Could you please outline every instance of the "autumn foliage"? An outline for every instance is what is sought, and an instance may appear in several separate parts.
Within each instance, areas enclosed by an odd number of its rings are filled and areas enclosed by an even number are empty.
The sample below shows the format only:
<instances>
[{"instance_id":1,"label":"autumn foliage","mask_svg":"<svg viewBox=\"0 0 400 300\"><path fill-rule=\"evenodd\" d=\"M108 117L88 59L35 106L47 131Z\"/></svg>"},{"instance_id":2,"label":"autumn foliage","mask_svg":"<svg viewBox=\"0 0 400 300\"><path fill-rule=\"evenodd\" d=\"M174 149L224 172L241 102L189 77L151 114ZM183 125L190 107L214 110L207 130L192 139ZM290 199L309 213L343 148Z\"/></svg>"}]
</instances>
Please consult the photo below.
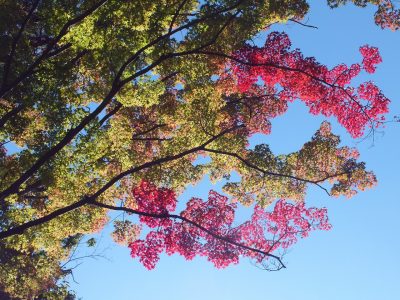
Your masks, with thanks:
<instances>
[{"instance_id":1,"label":"autumn foliage","mask_svg":"<svg viewBox=\"0 0 400 300\"><path fill-rule=\"evenodd\" d=\"M237 205L229 201L229 198L211 190L208 199L204 201L198 198L193 198L188 201L185 209L179 213L182 218L177 220L174 214L175 206L177 201L173 192L167 189L160 189L143 180L139 185L133 189L138 201L137 211L150 214L154 217L140 216L140 221L151 229L146 235L144 239L137 239L129 244L132 257L139 258L140 262L148 269L153 269L158 261L161 253L165 252L169 255L177 253L190 260L197 256L204 256L219 269L238 263L240 257L248 257L266 268L275 268L279 269L284 266L278 256L272 255L280 250L284 250L296 243L297 239L307 237L312 230L329 230L331 226L328 220L326 208L306 208L304 203L293 204L284 200L278 200L272 212L265 210L256 204L251 219L239 225L234 224Z\"/></svg>"},{"instance_id":2,"label":"autumn foliage","mask_svg":"<svg viewBox=\"0 0 400 300\"><path fill-rule=\"evenodd\" d=\"M309 107L312 114L322 114L326 116L335 116L354 138L363 135L365 127L374 128L383 124L388 108L389 101L373 82L365 82L356 87L351 86L352 81L363 70L368 73L374 73L377 65L382 61L377 48L368 46L359 47L363 62L350 65L341 64L331 69L317 62L314 58L304 57L298 49L292 51L290 40L285 33L272 32L268 36L263 47L247 46L233 53L230 62L223 68L217 83L227 97L237 94L246 95L239 100L247 102L247 107L232 116L231 123L245 123L248 134L259 133L270 134L270 120L286 111L287 103L299 99ZM266 268L270 268L270 261L278 269L284 266L280 258L272 254L286 249L295 243L299 237L307 237L310 231L317 229L326 230L330 228L325 209L306 208L304 202L293 204L282 199L277 202L271 213L256 204L251 220L239 225L234 225L236 206L227 197L211 190L207 201L196 198L189 199L185 210L180 213L181 219L173 215L177 200L174 192L167 188L158 188L153 184L143 180L132 191L137 206L131 208L151 215L139 215L140 222L151 228L144 239L137 239L129 244L132 257L137 257L147 269L153 269L163 251L170 255L177 253L190 260L197 256L204 256L219 269L238 262L240 257L249 257ZM358 158L357 151L346 148L336 150L335 154L344 157L348 168L344 178L350 179L350 162ZM363 175L363 180L350 180L350 184L357 183L359 189L375 184L375 176ZM319 138L332 138L329 124L324 124L319 131ZM337 189L334 193L352 196L356 190ZM329 155L326 150L322 159L326 161ZM324 166L322 161L317 167L320 169ZM340 176L336 176L335 180L341 181ZM327 167L332 169L332 162Z\"/></svg>"},{"instance_id":3,"label":"autumn foliage","mask_svg":"<svg viewBox=\"0 0 400 300\"><path fill-rule=\"evenodd\" d=\"M226 76L235 76L238 91L252 97L263 95L277 98L275 102L275 114L280 114L284 112L287 106L286 101L292 102L296 99L303 101L310 109L310 113L336 117L339 123L344 126L354 138L362 136L366 126L372 127L381 125L384 120L384 116L388 111L389 100L373 82L365 82L356 87L350 85L353 79L363 70L369 73L374 73L377 65L382 61L377 48L368 46L359 47L363 58L361 63L355 63L349 66L342 64L336 66L331 69L319 63L313 57L304 57L298 49L290 50L291 42L285 33L274 32L269 34L263 47L248 46L237 51L234 55L231 71ZM256 124L263 124L262 120L268 120L271 116L271 106L268 100L260 100L265 102L263 106L265 111L260 113L259 120L253 122ZM257 128L264 133L268 133L270 128Z\"/></svg>"},{"instance_id":4,"label":"autumn foliage","mask_svg":"<svg viewBox=\"0 0 400 300\"><path fill-rule=\"evenodd\" d=\"M263 1L255 0L186 0L122 1L100 0L1 0L0 8L0 295L12 299L72 299L67 280L82 258L76 257L79 248L95 248L96 237L110 222L115 227L111 237L119 244L129 247L132 255L150 270L156 266L161 253L181 255L188 260L200 255L219 268L238 263L241 258L248 258L268 270L284 268L283 256L288 248L314 230L328 230L330 226L325 208L307 208L305 204L307 188L311 185L332 196L350 197L376 184L376 177L359 158L357 150L343 146L327 121L296 152L275 154L265 142L249 147L251 136L257 133L268 135L272 130L271 121L286 112L291 102L300 100L309 108L310 114L334 118L356 139L384 125L390 101L372 81L355 84L362 71L372 75L382 59L377 48L367 45L360 47L360 61L350 65L339 64L331 68L293 48L286 33L270 31L273 24L290 22L300 26L310 7L306 0ZM388 0L327 0L331 8L351 2L360 7L370 4L376 7L375 21L378 26L395 30L399 28L399 12L395 2ZM223 182L221 194L211 190L208 199L183 199L186 208L176 213L178 198L188 186L199 183L206 175L214 182ZM253 211L249 220L238 223L237 211L246 208ZM260 32L265 41L262 46L249 43ZM124 217L110 218L110 211L122 211ZM206 158L203 163L197 163L199 158Z\"/></svg>"}]
</instances>

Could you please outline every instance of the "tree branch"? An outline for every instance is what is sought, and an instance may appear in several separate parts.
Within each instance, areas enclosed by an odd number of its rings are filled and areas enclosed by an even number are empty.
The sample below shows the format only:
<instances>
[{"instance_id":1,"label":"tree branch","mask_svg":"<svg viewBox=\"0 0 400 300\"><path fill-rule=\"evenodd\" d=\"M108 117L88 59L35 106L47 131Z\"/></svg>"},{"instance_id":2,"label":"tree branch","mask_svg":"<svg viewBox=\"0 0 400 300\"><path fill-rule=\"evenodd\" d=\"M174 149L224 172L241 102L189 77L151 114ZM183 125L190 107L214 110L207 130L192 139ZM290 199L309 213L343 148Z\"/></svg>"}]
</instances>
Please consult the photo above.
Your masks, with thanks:
<instances>
[{"instance_id":1,"label":"tree branch","mask_svg":"<svg viewBox=\"0 0 400 300\"><path fill-rule=\"evenodd\" d=\"M46 59L55 55L49 55L54 47L68 32L71 27L81 22L87 17L93 13L104 4L109 0L101 0L90 8L81 14L70 20L66 23L64 25L56 37L49 43L45 49L37 59L30 65L26 71L21 74L9 85L3 84L0 90L0 98L17 86L20 83L31 75L34 71L37 66L41 64L42 61Z\"/></svg>"},{"instance_id":2,"label":"tree branch","mask_svg":"<svg viewBox=\"0 0 400 300\"><path fill-rule=\"evenodd\" d=\"M323 190L329 195L330 195L329 191L320 184L319 183L331 178L333 178L341 175L348 174L348 172L346 172L325 177L324 179L315 181L302 178L287 174L283 174L269 171L261 168L242 157L236 153L228 152L228 151L206 148L202 149L206 152L214 153L217 154L221 154L233 157L239 160L243 163L250 168L258 171L266 175L270 175L271 176L287 178L303 182L312 184L317 186Z\"/></svg>"},{"instance_id":3,"label":"tree branch","mask_svg":"<svg viewBox=\"0 0 400 300\"><path fill-rule=\"evenodd\" d=\"M222 57L236 62L243 65L252 66L258 66L271 67L287 71L300 73L305 75L316 81L335 89L339 89L343 91L349 98L352 101L358 106L364 114L369 120L372 126L378 121L371 118L365 110L363 105L360 104L345 88L329 82L310 73L302 69L294 68L269 62L263 63L256 63L245 61L241 59L234 57L234 56L223 53L211 51L204 51L200 50L197 54L201 54L206 55Z\"/></svg>"},{"instance_id":4,"label":"tree branch","mask_svg":"<svg viewBox=\"0 0 400 300\"><path fill-rule=\"evenodd\" d=\"M267 256L273 258L279 262L282 268L287 268L282 261L281 258L266 251L263 251L259 249L248 246L230 239L227 237L219 235L197 223L185 217L179 215L173 214L159 214L144 212L132 209L125 207L118 207L105 204L95 201L94 201L89 204L95 206L117 211L122 211L142 216L150 217L158 219L177 219L194 226L205 232L209 235L218 240L222 241L240 248L244 249Z\"/></svg>"},{"instance_id":5,"label":"tree branch","mask_svg":"<svg viewBox=\"0 0 400 300\"><path fill-rule=\"evenodd\" d=\"M40 0L36 0L33 4L31 9L22 24L15 38L14 38L10 53L9 54L6 61L4 66L4 70L2 86L6 86L9 73L9 72L11 68L11 64L19 41L27 24L32 16L37 7L38 7Z\"/></svg>"},{"instance_id":6,"label":"tree branch","mask_svg":"<svg viewBox=\"0 0 400 300\"><path fill-rule=\"evenodd\" d=\"M0 118L0 128L2 128L5 124L7 122L13 118L23 109L23 106L24 105L20 104L18 105L10 111L8 112Z\"/></svg>"},{"instance_id":7,"label":"tree branch","mask_svg":"<svg viewBox=\"0 0 400 300\"><path fill-rule=\"evenodd\" d=\"M115 107L114 109L113 109L102 118L99 122L99 127L100 127L110 118L114 115L121 109L123 105L119 102L118 102Z\"/></svg>"},{"instance_id":8,"label":"tree branch","mask_svg":"<svg viewBox=\"0 0 400 300\"><path fill-rule=\"evenodd\" d=\"M112 90L105 98L101 104L91 113L82 119L81 123L66 133L63 139L60 141L53 147L47 151L26 171L16 180L7 188L0 193L0 202L10 195L18 192L20 186L45 164L49 160L54 156L70 142L77 134L83 130L85 126L91 122L106 107L113 97L118 91Z\"/></svg>"},{"instance_id":9,"label":"tree branch","mask_svg":"<svg viewBox=\"0 0 400 300\"><path fill-rule=\"evenodd\" d=\"M157 124L148 129L134 134L132 136L133 139L140 136L150 132L158 128L164 127L168 125L166 124Z\"/></svg>"},{"instance_id":10,"label":"tree branch","mask_svg":"<svg viewBox=\"0 0 400 300\"><path fill-rule=\"evenodd\" d=\"M3 116L0 119L0 128L2 128L5 124L8 121L14 117L21 111L23 110L24 106L23 104L18 104L18 106L11 111L7 113ZM72 60L66 63L65 67L73 66L80 59L86 54L90 51L87 50L83 50L78 53L77 54ZM67 44L48 54L47 58L50 58L59 54L63 51L71 47L71 44Z\"/></svg>"},{"instance_id":11,"label":"tree branch","mask_svg":"<svg viewBox=\"0 0 400 300\"><path fill-rule=\"evenodd\" d=\"M305 23L299 21L295 19L291 18L291 19L288 20L292 22L293 22L305 27L316 29L318 29L318 27L317 26L309 25Z\"/></svg>"},{"instance_id":12,"label":"tree branch","mask_svg":"<svg viewBox=\"0 0 400 300\"><path fill-rule=\"evenodd\" d=\"M27 229L43 224L50 221L59 216L83 206L84 205L88 203L88 198L83 197L83 199L79 201L65 207L58 209L47 215L40 218L36 219L6 230L1 232L0 233L0 240L11 236L19 234L23 234Z\"/></svg>"},{"instance_id":13,"label":"tree branch","mask_svg":"<svg viewBox=\"0 0 400 300\"><path fill-rule=\"evenodd\" d=\"M193 153L203 150L205 147L224 135L240 128L244 128L244 125L238 125L222 131L202 144L198 146L182 152L178 154L168 156L151 161L127 170L114 177L101 187L98 191L91 195L86 195L79 201L65 207L58 209L47 215L39 218L0 232L0 240L18 234L22 234L29 228L43 224L52 220L57 217L95 201L99 196L120 180L126 176L160 164L176 160Z\"/></svg>"},{"instance_id":14,"label":"tree branch","mask_svg":"<svg viewBox=\"0 0 400 300\"><path fill-rule=\"evenodd\" d=\"M171 53L162 55L156 60L151 64L132 75L119 82L121 85L125 85L125 84L142 75L148 72L153 69L159 65L164 61L172 58L200 53L203 49L208 47L214 44L217 40L224 30L230 23L239 13L238 11L229 18L221 27L218 31L216 35L208 42L194 49L185 51ZM122 76L122 72L121 74L120 76Z\"/></svg>"},{"instance_id":15,"label":"tree branch","mask_svg":"<svg viewBox=\"0 0 400 300\"><path fill-rule=\"evenodd\" d=\"M128 175L135 173L148 168L168 162L176 160L193 153L204 150L206 146L228 133L244 127L244 125L239 125L226 129L222 131L218 134L209 139L202 144L198 146L182 152L178 154L168 156L148 162L136 167L127 170L114 177L95 193L91 196L94 200L103 193L120 180Z\"/></svg>"},{"instance_id":16,"label":"tree branch","mask_svg":"<svg viewBox=\"0 0 400 300\"><path fill-rule=\"evenodd\" d=\"M151 137L135 137L137 138L133 138L133 140L142 141L168 141L173 139L171 138L167 138Z\"/></svg>"},{"instance_id":17,"label":"tree branch","mask_svg":"<svg viewBox=\"0 0 400 300\"><path fill-rule=\"evenodd\" d=\"M236 8L240 5L243 0L241 0L233 5L223 9L217 11L207 15L201 18L193 20L171 31L169 31L165 34L160 36L140 49L134 54L123 64L119 70L116 75L116 81L118 82L121 78L123 73L129 65L133 62L143 53L149 48L157 44L161 41L167 38L176 33L189 28L198 24L210 18L214 17L218 15L232 10ZM136 77L133 74L128 81L128 79L122 80L128 82ZM144 75L148 70L143 73ZM159 64L158 62L155 66Z\"/></svg>"},{"instance_id":18,"label":"tree branch","mask_svg":"<svg viewBox=\"0 0 400 300\"><path fill-rule=\"evenodd\" d=\"M56 49L55 50L48 53L45 58L50 58L56 56L62 52L72 47L72 44L70 43L66 43L68 44L65 44Z\"/></svg>"},{"instance_id":19,"label":"tree branch","mask_svg":"<svg viewBox=\"0 0 400 300\"><path fill-rule=\"evenodd\" d=\"M187 2L189 0L183 0L179 5L175 13L176 14L174 14L169 27L168 33L171 33L172 29L177 18L181 10Z\"/></svg>"},{"instance_id":20,"label":"tree branch","mask_svg":"<svg viewBox=\"0 0 400 300\"><path fill-rule=\"evenodd\" d=\"M217 33L209 42L194 49L186 51L162 55L155 61L143 69L128 77L121 81L120 80L120 76L122 76L123 71L129 64L132 60L132 57L121 67L116 77L108 94L96 109L91 113L82 119L81 123L67 132L63 139L45 153L26 171L15 181L7 188L0 193L0 201L4 200L7 197L12 194L17 193L20 186L49 160L68 144L77 134L83 130L85 126L98 116L123 86L132 80L148 72L160 64L165 60L175 57L194 54L215 43L219 36L223 31L236 16L240 12L236 12L224 23ZM163 35L147 45L137 52L143 51L149 47L157 41L161 40L167 35ZM225 10L229 11L234 8L230 8ZM104 2L108 0L103 0Z\"/></svg>"}]
</instances>

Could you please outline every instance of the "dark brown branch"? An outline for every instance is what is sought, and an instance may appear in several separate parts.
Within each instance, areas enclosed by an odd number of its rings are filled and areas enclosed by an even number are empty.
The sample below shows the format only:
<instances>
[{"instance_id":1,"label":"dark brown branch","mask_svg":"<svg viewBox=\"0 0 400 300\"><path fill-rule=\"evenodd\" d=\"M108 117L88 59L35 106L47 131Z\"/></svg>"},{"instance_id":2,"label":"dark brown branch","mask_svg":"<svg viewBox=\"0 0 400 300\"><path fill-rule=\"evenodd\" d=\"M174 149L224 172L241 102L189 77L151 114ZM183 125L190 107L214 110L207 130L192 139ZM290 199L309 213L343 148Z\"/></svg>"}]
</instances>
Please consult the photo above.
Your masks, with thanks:
<instances>
[{"instance_id":1,"label":"dark brown branch","mask_svg":"<svg viewBox=\"0 0 400 300\"><path fill-rule=\"evenodd\" d=\"M174 14L169 27L168 33L171 33L173 27L176 20L180 13L180 12L184 6L187 2L189 0L183 0L179 5L175 13L176 14Z\"/></svg>"},{"instance_id":2,"label":"dark brown branch","mask_svg":"<svg viewBox=\"0 0 400 300\"><path fill-rule=\"evenodd\" d=\"M129 175L151 167L182 158L188 155L205 149L205 147L224 135L231 132L244 127L244 125L239 125L222 131L218 134L214 136L202 144L198 146L182 152L178 154L174 155L167 156L156 160L145 163L137 167L134 167L125 171L114 177L95 193L91 196L94 200L103 193L120 180L125 177Z\"/></svg>"},{"instance_id":3,"label":"dark brown branch","mask_svg":"<svg viewBox=\"0 0 400 300\"><path fill-rule=\"evenodd\" d=\"M144 212L124 207L118 207L105 204L95 201L94 201L89 204L95 206L100 207L111 210L122 211L138 215L143 216L160 219L177 219L194 226L205 232L209 235L216 239L227 243L240 248L244 249L270 257L275 259L281 264L282 268L286 268L281 259L281 258L277 256L270 253L270 251L263 251L259 249L251 247L235 241L227 237L217 234L211 230L206 228L203 226L185 217L179 215L173 214L157 214Z\"/></svg>"},{"instance_id":4,"label":"dark brown branch","mask_svg":"<svg viewBox=\"0 0 400 300\"><path fill-rule=\"evenodd\" d=\"M178 72L172 72L172 73L160 79L160 81L164 82L172 78L178 74L180 73Z\"/></svg>"},{"instance_id":5,"label":"dark brown branch","mask_svg":"<svg viewBox=\"0 0 400 300\"><path fill-rule=\"evenodd\" d=\"M222 131L217 135L211 138L202 144L198 146L182 152L178 154L168 156L151 161L127 170L114 177L100 188L97 192L89 196L85 196L79 201L65 207L59 209L45 216L39 218L0 232L0 240L18 234L22 234L29 228L43 224L52 220L64 214L88 204L94 201L102 194L121 179L129 175L161 164L179 159L196 152L204 150L205 147L224 135L245 126L239 125Z\"/></svg>"},{"instance_id":6,"label":"dark brown branch","mask_svg":"<svg viewBox=\"0 0 400 300\"><path fill-rule=\"evenodd\" d=\"M171 53L166 55L161 55L156 61L139 71L121 81L120 80L120 76L122 76L123 70L129 65L132 60L132 56L126 63L123 64L113 82L112 87L109 93L95 110L84 118L82 120L77 126L67 132L63 139L45 153L26 171L15 181L7 188L0 193L0 202L10 195L18 192L19 187L36 172L49 160L53 157L71 141L72 141L74 137L82 131L86 125L96 118L111 101L113 98L124 85L136 78L148 72L166 60L171 58L193 54L197 53L203 49L215 43L219 36L223 31L237 15L240 12L237 12L228 19L218 31L216 35L207 43L192 50L175 53ZM154 43L154 41L162 40L166 36L164 35L145 46L136 53L142 51ZM104 2L108 0L103 0ZM227 9L228 11L232 9Z\"/></svg>"},{"instance_id":7,"label":"dark brown branch","mask_svg":"<svg viewBox=\"0 0 400 300\"><path fill-rule=\"evenodd\" d=\"M99 125L100 127L109 119L114 115L122 108L122 105L119 101L114 108L109 112L99 121Z\"/></svg>"},{"instance_id":8,"label":"dark brown branch","mask_svg":"<svg viewBox=\"0 0 400 300\"><path fill-rule=\"evenodd\" d=\"M78 133L82 131L84 127L92 121L106 107L111 100L113 96L117 93L117 90L111 90L110 92L99 106L91 113L84 118L81 123L69 131L67 133L61 141L60 141L53 147L46 152L26 171L15 181L7 188L0 193L0 201L4 200L4 199L10 195L18 192L20 186L28 179L38 171L41 167L43 165L54 156L70 142Z\"/></svg>"},{"instance_id":9,"label":"dark brown branch","mask_svg":"<svg viewBox=\"0 0 400 300\"><path fill-rule=\"evenodd\" d=\"M0 118L0 128L2 128L5 124L7 122L12 119L23 109L23 105L21 104L18 105L10 111L8 112Z\"/></svg>"},{"instance_id":10,"label":"dark brown branch","mask_svg":"<svg viewBox=\"0 0 400 300\"><path fill-rule=\"evenodd\" d=\"M200 54L212 56L216 56L231 60L243 65L257 67L270 67L280 69L287 71L295 72L303 74L317 81L327 85L331 87L339 87L337 86L332 84L302 69L289 67L288 66L280 65L270 62L259 63L251 62L246 61L227 54L213 51L198 51L198 54Z\"/></svg>"},{"instance_id":11,"label":"dark brown branch","mask_svg":"<svg viewBox=\"0 0 400 300\"><path fill-rule=\"evenodd\" d=\"M241 0L233 5L223 9L217 11L207 15L201 18L193 20L165 34L160 36L140 49L134 54L123 64L119 70L116 75L116 80L118 83L121 78L123 73L129 65L133 62L143 53L148 49L153 46L154 46L165 39L176 33L189 28L198 24L206 20L219 15L220 14L230 11L236 8L240 5L243 0ZM135 74L124 80L124 82L128 82L137 77ZM146 68L142 74L146 73L150 69ZM160 63L152 63L155 65L153 67L158 65Z\"/></svg>"},{"instance_id":12,"label":"dark brown branch","mask_svg":"<svg viewBox=\"0 0 400 300\"><path fill-rule=\"evenodd\" d=\"M75 57L64 65L67 67L70 67L76 64L82 57L88 53L89 53L89 50L85 50L87 49L83 50L77 53Z\"/></svg>"},{"instance_id":13,"label":"dark brown branch","mask_svg":"<svg viewBox=\"0 0 400 300\"><path fill-rule=\"evenodd\" d=\"M119 82L121 85L125 85L125 84L142 75L145 74L162 63L165 60L177 57L184 56L201 53L202 49L204 49L214 44L222 33L231 22L239 14L239 10L229 18L221 27L217 32L215 36L211 38L208 42L194 49L180 52L176 52L162 55L156 60L151 64L141 70L130 76Z\"/></svg>"},{"instance_id":14,"label":"dark brown branch","mask_svg":"<svg viewBox=\"0 0 400 300\"><path fill-rule=\"evenodd\" d=\"M14 235L21 234L26 230L32 227L34 227L48 222L52 220L57 217L76 209L88 203L88 198L83 198L83 199L77 202L65 207L59 209L45 216L25 223L20 225L1 232L0 233L0 239L3 239Z\"/></svg>"},{"instance_id":15,"label":"dark brown branch","mask_svg":"<svg viewBox=\"0 0 400 300\"><path fill-rule=\"evenodd\" d=\"M132 139L133 139L137 137L141 136L150 132L156 129L167 126L167 124L157 124L146 130L136 133L132 135Z\"/></svg>"},{"instance_id":16,"label":"dark brown branch","mask_svg":"<svg viewBox=\"0 0 400 300\"><path fill-rule=\"evenodd\" d=\"M133 140L142 141L168 141L173 139L171 138L167 138L151 137L142 137L144 138L136 137L138 138L133 138Z\"/></svg>"},{"instance_id":17,"label":"dark brown branch","mask_svg":"<svg viewBox=\"0 0 400 300\"><path fill-rule=\"evenodd\" d=\"M10 53L9 54L5 63L4 68L3 81L2 86L5 86L7 83L7 81L9 73L13 59L14 54L15 54L18 43L24 31L26 26L33 14L39 4L40 0L36 0L33 4L31 9L22 24L16 36L13 41Z\"/></svg>"},{"instance_id":18,"label":"dark brown branch","mask_svg":"<svg viewBox=\"0 0 400 300\"><path fill-rule=\"evenodd\" d=\"M310 180L302 178L287 174L283 174L269 171L261 168L247 160L242 157L236 153L228 152L228 151L206 148L203 151L217 154L221 154L233 157L239 160L247 166L264 174L267 175L292 179L298 181L312 184L317 186L323 190L329 195L330 195L329 191L321 185L318 183L322 181L321 180L317 181ZM336 177L343 174L335 174L335 175L328 177L324 178L323 182L324 181L330 178Z\"/></svg>"},{"instance_id":19,"label":"dark brown branch","mask_svg":"<svg viewBox=\"0 0 400 300\"><path fill-rule=\"evenodd\" d=\"M64 25L57 36L53 39L51 41L43 51L39 57L29 66L27 70L18 76L11 84L7 85L3 85L0 90L0 97L2 97L14 88L20 83L30 76L31 76L37 66L41 64L43 60L49 58L49 55L58 42L66 35L71 27L81 22L87 17L93 13L104 4L109 0L101 0L90 8L81 14L70 20L66 23Z\"/></svg>"},{"instance_id":20,"label":"dark brown branch","mask_svg":"<svg viewBox=\"0 0 400 300\"><path fill-rule=\"evenodd\" d=\"M42 184L40 180L38 180L33 183L26 186L22 191L18 192L18 195L21 196L22 196L28 193L35 192L44 192L46 189L45 185Z\"/></svg>"},{"instance_id":21,"label":"dark brown branch","mask_svg":"<svg viewBox=\"0 0 400 300\"><path fill-rule=\"evenodd\" d=\"M218 52L210 51L204 51L202 50L197 52L199 54L222 57L236 62L243 65L252 66L258 66L271 67L287 71L300 73L305 75L316 81L317 81L332 88L339 89L343 91L349 98L352 101L358 106L364 114L369 120L372 126L375 122L379 122L377 120L373 120L364 109L363 105L358 102L345 88L329 82L310 73L302 69L294 68L282 65L279 65L271 62L261 63L255 63L246 61L227 54Z\"/></svg>"},{"instance_id":22,"label":"dark brown branch","mask_svg":"<svg viewBox=\"0 0 400 300\"><path fill-rule=\"evenodd\" d=\"M64 51L72 47L72 44L70 43L66 43L68 44L65 44L54 50L48 53L46 57L45 57L46 59L49 58L53 57L58 55Z\"/></svg>"},{"instance_id":23,"label":"dark brown branch","mask_svg":"<svg viewBox=\"0 0 400 300\"><path fill-rule=\"evenodd\" d=\"M2 128L5 124L7 122L11 119L15 117L19 112L23 110L24 106L23 104L19 104L19 105L9 112L0 118L0 128ZM72 66L87 53L88 53L88 50L84 50L80 52L73 58L73 59L66 64L66 66ZM59 54L63 51L69 48L70 48L71 44L67 44L54 51L50 53L49 52L48 58L55 56Z\"/></svg>"},{"instance_id":24,"label":"dark brown branch","mask_svg":"<svg viewBox=\"0 0 400 300\"><path fill-rule=\"evenodd\" d=\"M316 26L310 25L299 21L295 19L292 18L288 20L292 22L293 22L305 27L316 29L318 29L318 27Z\"/></svg>"},{"instance_id":25,"label":"dark brown branch","mask_svg":"<svg viewBox=\"0 0 400 300\"><path fill-rule=\"evenodd\" d=\"M318 180L313 181L316 183L321 183L327 180L344 175L351 175L351 171L345 171L343 172L331 175L327 175L327 176Z\"/></svg>"}]
</instances>

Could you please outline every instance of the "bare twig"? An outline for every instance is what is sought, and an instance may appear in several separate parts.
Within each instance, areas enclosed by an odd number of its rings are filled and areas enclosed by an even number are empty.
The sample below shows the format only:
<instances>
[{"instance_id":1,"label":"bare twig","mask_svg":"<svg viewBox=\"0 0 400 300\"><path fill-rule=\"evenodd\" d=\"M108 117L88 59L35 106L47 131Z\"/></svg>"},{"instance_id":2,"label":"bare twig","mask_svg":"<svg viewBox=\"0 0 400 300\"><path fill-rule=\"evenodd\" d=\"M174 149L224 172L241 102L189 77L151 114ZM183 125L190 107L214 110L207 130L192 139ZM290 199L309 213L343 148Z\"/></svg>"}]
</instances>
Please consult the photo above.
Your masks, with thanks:
<instances>
[{"instance_id":1,"label":"bare twig","mask_svg":"<svg viewBox=\"0 0 400 300\"><path fill-rule=\"evenodd\" d=\"M292 22L293 22L305 27L316 29L318 29L318 27L316 26L310 25L306 23L301 22L295 19L291 18L291 19L288 20Z\"/></svg>"}]
</instances>

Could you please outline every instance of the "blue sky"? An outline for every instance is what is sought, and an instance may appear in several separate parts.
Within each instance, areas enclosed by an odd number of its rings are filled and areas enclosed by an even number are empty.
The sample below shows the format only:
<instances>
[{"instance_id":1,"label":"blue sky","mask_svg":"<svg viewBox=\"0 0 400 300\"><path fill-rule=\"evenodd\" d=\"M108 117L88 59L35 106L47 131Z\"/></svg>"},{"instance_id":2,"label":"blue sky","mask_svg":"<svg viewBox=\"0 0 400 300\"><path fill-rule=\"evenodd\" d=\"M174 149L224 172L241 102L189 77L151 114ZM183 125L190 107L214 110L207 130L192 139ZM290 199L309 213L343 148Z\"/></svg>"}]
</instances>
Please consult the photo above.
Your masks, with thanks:
<instances>
[{"instance_id":1,"label":"blue sky","mask_svg":"<svg viewBox=\"0 0 400 300\"><path fill-rule=\"evenodd\" d=\"M157 300L238 299L321 300L400 300L400 224L399 169L400 123L389 123L382 133L377 133L374 140L355 141L341 128L334 123L334 132L341 135L343 144L358 147L362 160L367 162L367 168L375 171L379 182L377 187L362 193L351 199L330 198L319 189L310 187L306 202L310 206L327 206L333 228L330 232L315 232L307 239L300 241L285 258L287 269L277 272L268 272L257 268L245 259L239 264L220 271L202 258L189 262L178 256L163 256L155 270L149 271L129 256L129 250L112 243L108 236L109 230L104 231L99 249L108 259L88 259L74 270L74 278L78 283L71 282L71 287L85 300L113 299L120 300L136 299ZM358 49L361 45L368 44L379 47L383 60L374 75L361 78L374 80L391 100L391 116L400 114L399 68L400 32L383 31L373 24L373 8L361 9L349 5L332 11L321 1L314 1L308 18L308 23L317 26L318 30L303 27L294 23L283 26L275 26L273 30L284 30L288 33L294 47L300 48L305 55L314 56L320 61L330 66L343 62L348 63L357 62L361 59ZM324 118L309 115L303 104L295 102L285 115L274 120L271 135L254 137L252 143L268 143L276 155L297 150L312 136ZM205 197L211 188L219 190L221 185L212 186L207 179L195 187L190 187L181 197L182 201L194 196ZM263 35L258 39L262 43Z\"/></svg>"}]
</instances>

